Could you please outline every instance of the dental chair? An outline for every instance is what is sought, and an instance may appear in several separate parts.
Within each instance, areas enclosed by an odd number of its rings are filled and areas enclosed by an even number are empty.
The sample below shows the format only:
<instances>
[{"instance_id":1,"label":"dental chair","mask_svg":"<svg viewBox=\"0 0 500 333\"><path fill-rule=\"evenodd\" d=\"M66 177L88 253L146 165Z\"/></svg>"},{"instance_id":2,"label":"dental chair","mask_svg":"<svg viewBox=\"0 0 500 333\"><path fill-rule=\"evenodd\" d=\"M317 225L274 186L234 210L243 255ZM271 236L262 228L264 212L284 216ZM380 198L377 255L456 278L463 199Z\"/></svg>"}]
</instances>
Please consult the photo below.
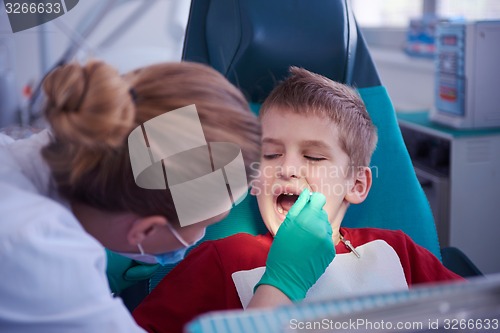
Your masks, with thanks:
<instances>
[{"instance_id":1,"label":"dental chair","mask_svg":"<svg viewBox=\"0 0 500 333\"><path fill-rule=\"evenodd\" d=\"M374 179L369 196L363 203L349 208L342 225L348 227L373 227L405 231L416 243L426 248L441 260L441 254L436 229L430 206L418 181L396 120L395 111L386 90L382 85L360 30L356 23L348 0L327 0L321 1L295 0L192 0L184 43L183 60L204 63L218 70L242 91L247 98L254 112L258 113L259 106L276 84L286 76L290 65L302 67L330 78L354 86L358 90L378 130L379 141L371 162ZM248 195L243 202L234 208L225 220L208 228L204 240L217 239L241 232L259 234L267 232L259 212L255 197ZM161 267L151 279L149 287L153 288L172 267Z\"/></svg>"}]
</instances>

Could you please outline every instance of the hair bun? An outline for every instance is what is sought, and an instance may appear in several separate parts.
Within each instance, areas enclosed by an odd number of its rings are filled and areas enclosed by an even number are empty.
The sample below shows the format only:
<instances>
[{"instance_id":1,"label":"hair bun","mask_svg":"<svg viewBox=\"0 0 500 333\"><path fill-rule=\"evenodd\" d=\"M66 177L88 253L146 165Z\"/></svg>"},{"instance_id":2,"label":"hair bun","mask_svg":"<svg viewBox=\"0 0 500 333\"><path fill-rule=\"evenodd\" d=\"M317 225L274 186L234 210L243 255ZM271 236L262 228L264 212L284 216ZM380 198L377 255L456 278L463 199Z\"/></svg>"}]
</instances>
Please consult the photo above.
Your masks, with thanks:
<instances>
[{"instance_id":1,"label":"hair bun","mask_svg":"<svg viewBox=\"0 0 500 333\"><path fill-rule=\"evenodd\" d=\"M121 145L128 134L133 124L135 116L135 107L129 93L130 88L114 68L100 61L92 61L84 66L74 63L62 66L49 73L44 82L43 86L47 99L45 113L54 133L59 139L90 147L117 147Z\"/></svg>"}]
</instances>

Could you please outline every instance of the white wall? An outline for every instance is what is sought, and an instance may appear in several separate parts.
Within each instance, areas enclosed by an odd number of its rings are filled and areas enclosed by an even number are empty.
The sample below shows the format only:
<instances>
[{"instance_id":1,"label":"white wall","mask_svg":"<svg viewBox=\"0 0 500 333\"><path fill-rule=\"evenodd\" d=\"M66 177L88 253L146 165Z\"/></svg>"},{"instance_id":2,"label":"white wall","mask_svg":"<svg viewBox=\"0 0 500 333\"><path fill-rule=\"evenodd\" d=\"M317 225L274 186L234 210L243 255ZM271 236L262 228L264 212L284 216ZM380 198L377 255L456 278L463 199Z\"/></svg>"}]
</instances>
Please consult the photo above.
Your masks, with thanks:
<instances>
[{"instance_id":1,"label":"white wall","mask_svg":"<svg viewBox=\"0 0 500 333\"><path fill-rule=\"evenodd\" d=\"M147 0L149 8L139 20L130 24L131 28L109 48L101 49L96 48L112 30L130 14L136 12L138 8L145 0L119 0L120 5L109 11L87 40L83 41L83 47L77 56L81 61L93 57L101 58L113 63L121 72L144 65L161 61L175 61L180 60L185 26L189 10L190 0ZM75 8L58 18L41 26L13 34L10 29L4 10L0 16L0 45L8 45L11 56L9 67L12 67L15 78L15 92L19 97L24 86L30 82L37 83L42 78L44 73L58 60L71 42L80 40L77 29L82 20L89 17L89 13L95 13L97 8L103 4L111 4L113 0L81 0ZM0 109L0 115L5 115L6 111ZM44 45L47 52L42 52ZM0 120L0 127L5 126Z\"/></svg>"},{"instance_id":2,"label":"white wall","mask_svg":"<svg viewBox=\"0 0 500 333\"><path fill-rule=\"evenodd\" d=\"M429 110L434 104L434 61L428 58L410 57L403 51L406 38L406 29L372 29L364 29L363 33L367 41L369 49L376 66L382 82L387 88L392 101L395 107L398 112L405 112Z\"/></svg>"},{"instance_id":3,"label":"white wall","mask_svg":"<svg viewBox=\"0 0 500 333\"><path fill-rule=\"evenodd\" d=\"M427 59L410 57L401 51L388 49L376 48L372 48L371 53L382 81L387 88L395 107L398 112L405 112L429 110L434 104L434 77L434 64L432 60Z\"/></svg>"},{"instance_id":4,"label":"white wall","mask_svg":"<svg viewBox=\"0 0 500 333\"><path fill-rule=\"evenodd\" d=\"M96 48L111 31L131 13L135 12L144 1L137 0L117 1L122 4L109 12L88 39L84 40L78 58L84 60L94 56L112 63L123 72L139 66L160 61L175 61L180 59L184 30L189 10L190 0L147 0L149 4L147 12L136 22L130 23L131 28L110 47L105 49ZM19 102L22 89L26 84L39 82L43 75L60 57L71 41L79 41L77 30L82 19L97 10L99 4L109 4L113 0L81 0L75 8L61 17L42 26L13 34L8 25L6 16L0 15L0 47L9 48L9 67L12 67L10 81L14 80L15 89L2 93L12 100ZM433 104L434 75L432 61L408 57L402 52L405 36L404 31L374 31L364 31L383 83L388 89L391 97L398 111L429 109ZM5 126L5 121L11 121L16 117L7 117L5 104L0 104L0 127ZM0 62L0 74L4 80L8 78L2 70ZM0 61L5 62L0 53ZM44 45L47 52L42 52Z\"/></svg>"}]
</instances>

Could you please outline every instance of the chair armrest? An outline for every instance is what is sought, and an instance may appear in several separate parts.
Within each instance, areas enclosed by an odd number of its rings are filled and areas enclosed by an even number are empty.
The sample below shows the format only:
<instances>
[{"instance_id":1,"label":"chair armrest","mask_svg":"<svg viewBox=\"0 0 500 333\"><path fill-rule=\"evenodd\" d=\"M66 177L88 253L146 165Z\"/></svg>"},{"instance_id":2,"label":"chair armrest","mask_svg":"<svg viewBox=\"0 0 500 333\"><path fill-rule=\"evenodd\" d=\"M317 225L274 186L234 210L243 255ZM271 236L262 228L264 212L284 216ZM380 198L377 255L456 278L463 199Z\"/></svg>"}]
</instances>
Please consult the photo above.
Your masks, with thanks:
<instances>
[{"instance_id":1,"label":"chair armrest","mask_svg":"<svg viewBox=\"0 0 500 333\"><path fill-rule=\"evenodd\" d=\"M480 276L484 275L481 272L464 253L457 248L453 247L447 247L441 249L442 261L444 266L455 273L465 278L475 276Z\"/></svg>"}]
</instances>

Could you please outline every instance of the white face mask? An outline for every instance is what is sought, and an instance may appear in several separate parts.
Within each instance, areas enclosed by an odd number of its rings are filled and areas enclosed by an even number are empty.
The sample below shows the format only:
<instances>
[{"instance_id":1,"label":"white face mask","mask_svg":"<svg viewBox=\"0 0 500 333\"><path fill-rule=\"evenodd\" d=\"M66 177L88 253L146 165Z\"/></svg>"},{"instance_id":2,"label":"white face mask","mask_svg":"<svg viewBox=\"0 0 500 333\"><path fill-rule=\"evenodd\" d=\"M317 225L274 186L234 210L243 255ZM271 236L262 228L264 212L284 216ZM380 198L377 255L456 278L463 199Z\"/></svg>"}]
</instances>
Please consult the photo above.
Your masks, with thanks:
<instances>
[{"instance_id":1,"label":"white face mask","mask_svg":"<svg viewBox=\"0 0 500 333\"><path fill-rule=\"evenodd\" d=\"M184 240L180 234L169 224L167 222L167 226L170 230L174 236L184 247L179 249L159 254L151 254L145 253L143 249L141 244L137 244L139 249L140 253L130 253L116 252L116 253L134 260L150 264L159 264L163 266L170 264L174 264L182 260L185 256L186 251L191 248L202 239L205 235L206 229L203 229L202 235L196 240L190 244Z\"/></svg>"}]
</instances>

